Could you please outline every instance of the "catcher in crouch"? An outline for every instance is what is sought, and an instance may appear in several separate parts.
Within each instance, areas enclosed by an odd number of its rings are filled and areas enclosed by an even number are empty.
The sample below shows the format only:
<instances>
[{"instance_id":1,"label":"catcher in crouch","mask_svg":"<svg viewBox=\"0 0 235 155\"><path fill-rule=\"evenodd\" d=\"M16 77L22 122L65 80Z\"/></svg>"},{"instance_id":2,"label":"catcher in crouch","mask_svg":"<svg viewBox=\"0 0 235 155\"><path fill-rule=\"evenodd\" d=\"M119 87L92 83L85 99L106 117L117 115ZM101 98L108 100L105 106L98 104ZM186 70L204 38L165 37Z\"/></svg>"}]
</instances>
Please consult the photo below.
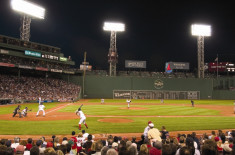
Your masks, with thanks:
<instances>
[{"instance_id":1,"label":"catcher in crouch","mask_svg":"<svg viewBox=\"0 0 235 155\"><path fill-rule=\"evenodd\" d=\"M22 110L21 114L23 117L27 117L27 115L28 111L32 111L32 109L29 110L26 106L25 109Z\"/></svg>"},{"instance_id":2,"label":"catcher in crouch","mask_svg":"<svg viewBox=\"0 0 235 155\"><path fill-rule=\"evenodd\" d=\"M84 114L81 110L81 108L77 108L79 109L75 112L76 114L76 115L80 117L79 126L79 130L81 130L81 123L83 123L86 127L88 130L88 127L85 121L86 120L86 116Z\"/></svg>"}]
</instances>

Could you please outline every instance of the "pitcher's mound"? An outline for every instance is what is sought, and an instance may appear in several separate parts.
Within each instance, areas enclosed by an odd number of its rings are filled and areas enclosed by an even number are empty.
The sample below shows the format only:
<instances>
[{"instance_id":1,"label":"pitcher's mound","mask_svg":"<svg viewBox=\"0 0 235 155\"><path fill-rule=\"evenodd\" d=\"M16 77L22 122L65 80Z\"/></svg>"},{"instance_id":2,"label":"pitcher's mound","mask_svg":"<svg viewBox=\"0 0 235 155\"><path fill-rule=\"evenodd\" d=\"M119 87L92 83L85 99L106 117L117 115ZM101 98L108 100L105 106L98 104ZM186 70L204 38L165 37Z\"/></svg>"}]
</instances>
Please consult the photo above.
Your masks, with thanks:
<instances>
[{"instance_id":1,"label":"pitcher's mound","mask_svg":"<svg viewBox=\"0 0 235 155\"><path fill-rule=\"evenodd\" d=\"M114 118L106 118L104 119L100 119L97 121L103 122L116 123L129 123L134 121L130 119L126 119Z\"/></svg>"},{"instance_id":2,"label":"pitcher's mound","mask_svg":"<svg viewBox=\"0 0 235 155\"><path fill-rule=\"evenodd\" d=\"M144 110L149 108L137 107L129 107L130 110ZM128 107L122 107L119 109L128 109Z\"/></svg>"}]
</instances>

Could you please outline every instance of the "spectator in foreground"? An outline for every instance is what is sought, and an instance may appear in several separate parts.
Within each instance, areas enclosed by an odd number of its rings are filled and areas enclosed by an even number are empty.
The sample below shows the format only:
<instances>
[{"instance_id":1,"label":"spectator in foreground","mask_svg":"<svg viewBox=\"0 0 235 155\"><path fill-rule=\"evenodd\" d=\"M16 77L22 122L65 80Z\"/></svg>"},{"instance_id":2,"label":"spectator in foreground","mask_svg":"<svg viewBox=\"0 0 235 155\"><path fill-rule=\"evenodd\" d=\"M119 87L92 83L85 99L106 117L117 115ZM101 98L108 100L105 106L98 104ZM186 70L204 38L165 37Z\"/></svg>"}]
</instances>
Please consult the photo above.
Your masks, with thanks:
<instances>
[{"instance_id":1,"label":"spectator in foreground","mask_svg":"<svg viewBox=\"0 0 235 155\"><path fill-rule=\"evenodd\" d=\"M32 144L33 141L32 138L28 138L26 146L26 150L30 151L30 149L31 149L33 145Z\"/></svg>"},{"instance_id":2,"label":"spectator in foreground","mask_svg":"<svg viewBox=\"0 0 235 155\"><path fill-rule=\"evenodd\" d=\"M160 131L161 133L161 138L163 139L167 139L169 136L169 132L167 131L165 126L162 126L162 130Z\"/></svg>"},{"instance_id":3,"label":"spectator in foreground","mask_svg":"<svg viewBox=\"0 0 235 155\"><path fill-rule=\"evenodd\" d=\"M30 150L30 155L39 155L40 153L39 148L37 146L33 146Z\"/></svg>"},{"instance_id":4,"label":"spectator in foreground","mask_svg":"<svg viewBox=\"0 0 235 155\"><path fill-rule=\"evenodd\" d=\"M154 128L154 124L152 123L149 124L150 130L148 132L148 138L150 141L152 145L152 141L153 142L157 141L155 140L162 141L161 136L160 138L161 134L160 131L156 128Z\"/></svg>"},{"instance_id":5,"label":"spectator in foreground","mask_svg":"<svg viewBox=\"0 0 235 155\"><path fill-rule=\"evenodd\" d=\"M149 138L148 137L148 132L150 129L149 123L150 125L152 122L153 121L148 121L148 124L145 128L143 134L145 139Z\"/></svg>"},{"instance_id":6,"label":"spectator in foreground","mask_svg":"<svg viewBox=\"0 0 235 155\"><path fill-rule=\"evenodd\" d=\"M217 145L216 142L211 139L208 139L207 141L206 139L202 147L202 154L200 155L217 155L218 153L217 149Z\"/></svg>"},{"instance_id":7,"label":"spectator in foreground","mask_svg":"<svg viewBox=\"0 0 235 155\"><path fill-rule=\"evenodd\" d=\"M18 145L15 150L15 154L18 155L23 155L25 150L23 145Z\"/></svg>"}]
</instances>

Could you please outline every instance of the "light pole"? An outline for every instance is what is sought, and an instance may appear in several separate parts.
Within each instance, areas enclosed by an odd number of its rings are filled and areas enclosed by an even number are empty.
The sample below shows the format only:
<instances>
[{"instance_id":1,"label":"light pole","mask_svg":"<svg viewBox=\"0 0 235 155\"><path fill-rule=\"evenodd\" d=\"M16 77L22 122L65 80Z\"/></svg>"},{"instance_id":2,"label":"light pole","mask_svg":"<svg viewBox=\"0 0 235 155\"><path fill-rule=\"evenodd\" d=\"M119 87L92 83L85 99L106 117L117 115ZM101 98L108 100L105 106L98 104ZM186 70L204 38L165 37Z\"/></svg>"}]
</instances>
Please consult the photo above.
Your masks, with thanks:
<instances>
[{"instance_id":1,"label":"light pole","mask_svg":"<svg viewBox=\"0 0 235 155\"><path fill-rule=\"evenodd\" d=\"M118 62L118 55L116 45L116 32L121 32L125 30L125 25L121 23L105 22L103 28L106 31L111 31L110 42L110 46L108 56L108 61L110 65L109 68L109 75L112 76L116 76L116 65Z\"/></svg>"},{"instance_id":2,"label":"light pole","mask_svg":"<svg viewBox=\"0 0 235 155\"><path fill-rule=\"evenodd\" d=\"M40 19L44 19L45 11L45 9L33 3L27 2L29 1L21 0L11 0L11 5L12 9L18 12L22 13L22 24L20 30L20 37L22 40L29 41L30 35L30 27L31 19L32 17Z\"/></svg>"},{"instance_id":3,"label":"light pole","mask_svg":"<svg viewBox=\"0 0 235 155\"><path fill-rule=\"evenodd\" d=\"M191 29L192 35L197 36L198 36L197 41L198 51L197 56L198 54L198 78L204 78L204 72L205 68L204 63L204 37L212 36L211 35L211 26L209 25L203 25L193 24L191 27Z\"/></svg>"}]
</instances>

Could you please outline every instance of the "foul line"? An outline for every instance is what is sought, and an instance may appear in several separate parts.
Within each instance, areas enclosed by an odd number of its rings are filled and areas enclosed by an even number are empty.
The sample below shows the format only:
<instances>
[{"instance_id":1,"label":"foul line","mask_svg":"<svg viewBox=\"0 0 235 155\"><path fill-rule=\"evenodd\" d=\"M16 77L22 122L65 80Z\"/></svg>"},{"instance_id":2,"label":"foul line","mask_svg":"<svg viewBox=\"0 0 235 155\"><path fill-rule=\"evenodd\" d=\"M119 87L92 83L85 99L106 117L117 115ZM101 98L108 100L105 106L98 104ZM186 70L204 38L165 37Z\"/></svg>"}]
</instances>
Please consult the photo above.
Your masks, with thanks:
<instances>
[{"instance_id":1,"label":"foul line","mask_svg":"<svg viewBox=\"0 0 235 155\"><path fill-rule=\"evenodd\" d=\"M56 111L65 107L71 104L72 103L69 103L65 105L54 109L48 112L46 112L46 114L50 113L54 111Z\"/></svg>"}]
</instances>

